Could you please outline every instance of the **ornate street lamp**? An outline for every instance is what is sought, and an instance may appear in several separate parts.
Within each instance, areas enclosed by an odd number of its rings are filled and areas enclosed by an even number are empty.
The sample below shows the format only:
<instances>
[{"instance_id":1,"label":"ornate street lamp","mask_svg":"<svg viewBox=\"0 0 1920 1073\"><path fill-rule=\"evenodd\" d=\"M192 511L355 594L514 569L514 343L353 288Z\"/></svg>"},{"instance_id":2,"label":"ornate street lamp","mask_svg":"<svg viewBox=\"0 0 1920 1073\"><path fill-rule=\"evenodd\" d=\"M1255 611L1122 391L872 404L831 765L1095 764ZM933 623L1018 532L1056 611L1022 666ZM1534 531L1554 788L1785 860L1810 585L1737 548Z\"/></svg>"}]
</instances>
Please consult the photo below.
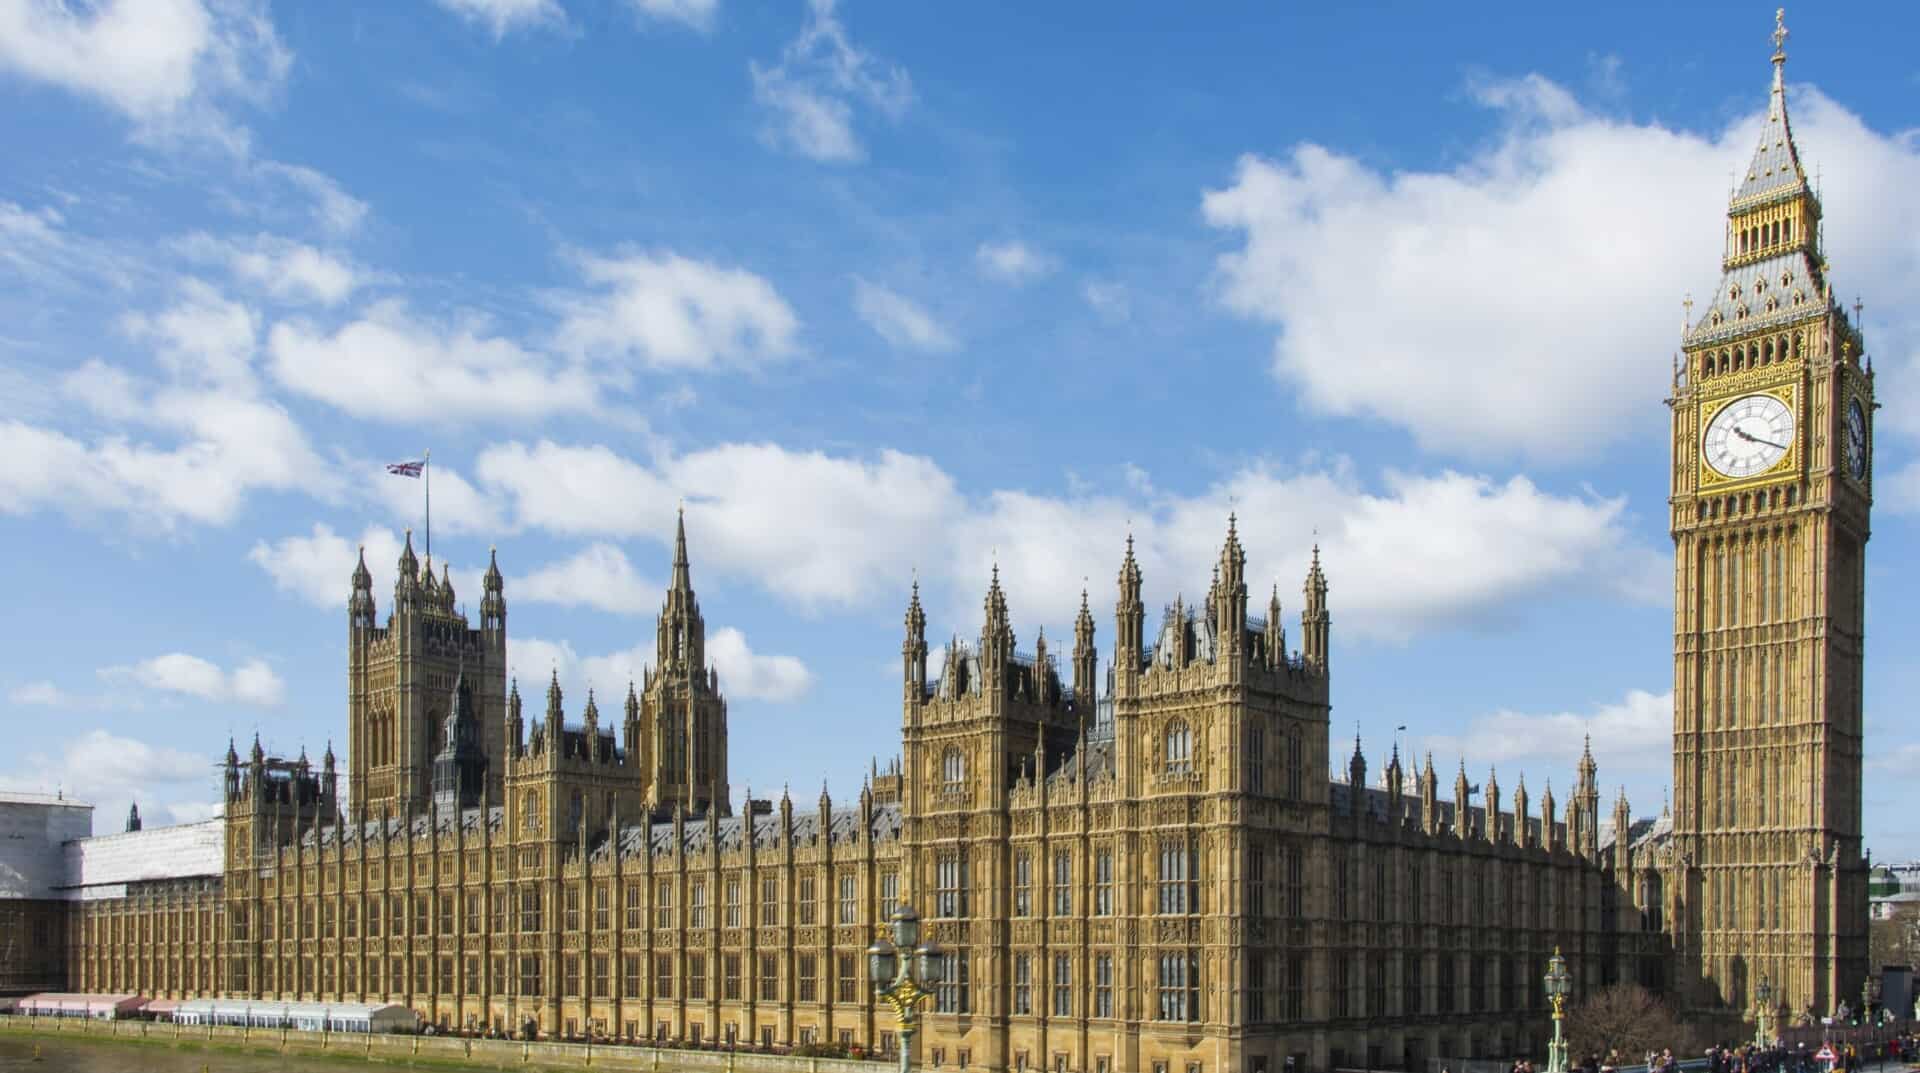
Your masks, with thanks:
<instances>
[{"instance_id":1,"label":"ornate street lamp","mask_svg":"<svg viewBox=\"0 0 1920 1073\"><path fill-rule=\"evenodd\" d=\"M931 996L933 988L945 978L946 955L935 942L920 943L921 932L920 917L909 907L902 903L890 917L891 940L879 937L867 950L869 973L876 993L894 1012L900 1033L900 1072L909 1073L912 1040L919 1027L918 1007Z\"/></svg>"},{"instance_id":2,"label":"ornate street lamp","mask_svg":"<svg viewBox=\"0 0 1920 1073\"><path fill-rule=\"evenodd\" d=\"M1880 995L1879 979L1870 974L1863 980L1862 993L1862 1003L1859 1022L1863 1025L1870 1025L1873 1019L1872 1012L1874 1006Z\"/></svg>"},{"instance_id":3,"label":"ornate street lamp","mask_svg":"<svg viewBox=\"0 0 1920 1073\"><path fill-rule=\"evenodd\" d=\"M1549 1059L1546 1073L1568 1073L1567 1047L1563 1032L1564 1009L1566 1000L1571 991L1572 980L1568 972L1566 961L1557 946L1548 964L1548 970L1544 978L1545 992L1551 1004L1554 1032L1549 1051Z\"/></svg>"},{"instance_id":4,"label":"ornate street lamp","mask_svg":"<svg viewBox=\"0 0 1920 1073\"><path fill-rule=\"evenodd\" d=\"M1756 989L1756 994L1759 1005L1756 1021L1756 1035L1754 1041L1755 1047L1763 1049L1769 1047L1772 1042L1771 1021L1773 990L1769 979L1763 975Z\"/></svg>"}]
</instances>

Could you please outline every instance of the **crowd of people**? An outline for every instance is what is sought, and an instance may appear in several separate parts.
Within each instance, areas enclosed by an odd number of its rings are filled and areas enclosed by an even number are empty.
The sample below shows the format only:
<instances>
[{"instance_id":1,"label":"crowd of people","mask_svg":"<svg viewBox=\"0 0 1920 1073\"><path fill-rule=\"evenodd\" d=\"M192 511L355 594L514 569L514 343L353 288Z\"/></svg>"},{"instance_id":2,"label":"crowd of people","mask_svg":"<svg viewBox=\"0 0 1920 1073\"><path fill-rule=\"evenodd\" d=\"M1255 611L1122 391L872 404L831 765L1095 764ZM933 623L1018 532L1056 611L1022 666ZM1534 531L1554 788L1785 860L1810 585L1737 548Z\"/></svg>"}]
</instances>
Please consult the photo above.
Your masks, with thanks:
<instances>
[{"instance_id":1,"label":"crowd of people","mask_svg":"<svg viewBox=\"0 0 1920 1073\"><path fill-rule=\"evenodd\" d=\"M1623 1069L1643 1069L1648 1073L1681 1073L1683 1066L1704 1073L1859 1073L1863 1067L1891 1064L1900 1069L1920 1065L1920 1036L1908 1034L1868 1043L1831 1043L1832 1060L1821 1057L1822 1045L1802 1042L1765 1047L1752 1045L1710 1047L1702 1062L1685 1062L1670 1049L1646 1052L1639 1064L1615 1052L1605 1057L1590 1055L1575 1065L1576 1073L1618 1073ZM1535 1064L1527 1059L1514 1062L1509 1073L1537 1073Z\"/></svg>"}]
</instances>

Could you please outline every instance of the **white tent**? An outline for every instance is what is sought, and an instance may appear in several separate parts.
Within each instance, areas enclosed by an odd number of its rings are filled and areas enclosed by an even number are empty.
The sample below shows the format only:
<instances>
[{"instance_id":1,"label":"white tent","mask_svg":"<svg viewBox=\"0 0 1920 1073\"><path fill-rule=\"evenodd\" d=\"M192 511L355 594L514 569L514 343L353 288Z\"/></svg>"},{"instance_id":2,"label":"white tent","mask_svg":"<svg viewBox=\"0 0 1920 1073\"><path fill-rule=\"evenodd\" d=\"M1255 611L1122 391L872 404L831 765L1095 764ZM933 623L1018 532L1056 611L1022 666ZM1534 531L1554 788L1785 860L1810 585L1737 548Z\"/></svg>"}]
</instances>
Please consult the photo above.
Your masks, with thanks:
<instances>
[{"instance_id":1,"label":"white tent","mask_svg":"<svg viewBox=\"0 0 1920 1073\"><path fill-rule=\"evenodd\" d=\"M173 1014L176 1023L191 1024L239 1025L275 1028L283 1027L306 1031L362 1032L410 1032L418 1029L418 1014L405 1006L388 1004L286 1002L233 999L201 999L182 1002Z\"/></svg>"},{"instance_id":2,"label":"white tent","mask_svg":"<svg viewBox=\"0 0 1920 1073\"><path fill-rule=\"evenodd\" d=\"M120 994L40 993L20 999L18 1013L35 1015L101 1019L116 1019L131 1015L145 1005L145 1000L136 995Z\"/></svg>"}]
</instances>

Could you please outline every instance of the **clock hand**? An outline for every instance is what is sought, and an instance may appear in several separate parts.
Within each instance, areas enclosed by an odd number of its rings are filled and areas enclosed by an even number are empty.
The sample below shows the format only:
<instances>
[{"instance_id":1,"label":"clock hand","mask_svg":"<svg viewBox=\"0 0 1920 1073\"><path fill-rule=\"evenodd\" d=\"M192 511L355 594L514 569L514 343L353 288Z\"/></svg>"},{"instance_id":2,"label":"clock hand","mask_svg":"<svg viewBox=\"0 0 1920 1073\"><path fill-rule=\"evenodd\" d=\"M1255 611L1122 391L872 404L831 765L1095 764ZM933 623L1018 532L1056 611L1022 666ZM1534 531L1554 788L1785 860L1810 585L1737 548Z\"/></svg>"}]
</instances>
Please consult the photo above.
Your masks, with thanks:
<instances>
[{"instance_id":1,"label":"clock hand","mask_svg":"<svg viewBox=\"0 0 1920 1073\"><path fill-rule=\"evenodd\" d=\"M1776 443L1772 441L1753 436L1737 426L1731 430L1738 437L1753 443L1769 446L1783 451L1788 449L1787 445Z\"/></svg>"}]
</instances>

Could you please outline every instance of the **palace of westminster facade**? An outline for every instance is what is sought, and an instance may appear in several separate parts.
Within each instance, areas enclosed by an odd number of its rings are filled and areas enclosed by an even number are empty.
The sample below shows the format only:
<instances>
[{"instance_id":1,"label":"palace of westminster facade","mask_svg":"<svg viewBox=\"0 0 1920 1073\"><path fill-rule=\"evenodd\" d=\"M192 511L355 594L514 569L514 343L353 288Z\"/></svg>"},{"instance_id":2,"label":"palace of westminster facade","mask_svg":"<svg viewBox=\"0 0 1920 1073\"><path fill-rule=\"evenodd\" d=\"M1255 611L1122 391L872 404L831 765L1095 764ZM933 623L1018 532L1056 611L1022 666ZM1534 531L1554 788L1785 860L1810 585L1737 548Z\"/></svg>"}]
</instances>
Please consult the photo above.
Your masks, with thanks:
<instances>
[{"instance_id":1,"label":"palace of westminster facade","mask_svg":"<svg viewBox=\"0 0 1920 1073\"><path fill-rule=\"evenodd\" d=\"M1566 801L1454 772L1446 794L1430 760L1404 770L1397 750L1371 782L1360 749L1335 751L1330 732L1329 600L1316 550L1292 650L1276 596L1251 614L1243 550L1230 520L1206 599L1148 619L1130 539L1120 570L1106 674L1084 596L1069 652L1020 652L996 571L978 644L952 644L932 667L917 585L904 617L901 760L873 773L854 802L731 799L726 702L706 654L682 521L652 669L604 714L593 695L570 721L557 683L532 714L508 679L505 583L490 563L476 627L408 543L384 625L363 561L350 580L347 803L330 748L320 765L228 751L219 874L149 879L67 910L67 985L77 991L395 1001L447 1026L758 1044L847 1041L889 1051L893 1025L865 978L864 950L895 903L913 903L953 960L915 1046L933 1068L1184 1072L1390 1066L1541 1051L1548 1030L1540 978L1555 947L1567 954L1582 992L1629 979L1672 993L1687 1010L1751 1017L1763 977L1787 1018L1857 995L1866 968L1866 871L1860 843L1862 566L1868 519L1872 382L1857 329L1833 300L1818 248L1819 211L1788 129L1778 47L1766 134L1731 205L1721 286L1688 331L1673 386L1672 524L1676 547L1674 806L1656 820L1634 820L1623 795L1603 801L1593 757L1582 756Z\"/></svg>"}]
</instances>

